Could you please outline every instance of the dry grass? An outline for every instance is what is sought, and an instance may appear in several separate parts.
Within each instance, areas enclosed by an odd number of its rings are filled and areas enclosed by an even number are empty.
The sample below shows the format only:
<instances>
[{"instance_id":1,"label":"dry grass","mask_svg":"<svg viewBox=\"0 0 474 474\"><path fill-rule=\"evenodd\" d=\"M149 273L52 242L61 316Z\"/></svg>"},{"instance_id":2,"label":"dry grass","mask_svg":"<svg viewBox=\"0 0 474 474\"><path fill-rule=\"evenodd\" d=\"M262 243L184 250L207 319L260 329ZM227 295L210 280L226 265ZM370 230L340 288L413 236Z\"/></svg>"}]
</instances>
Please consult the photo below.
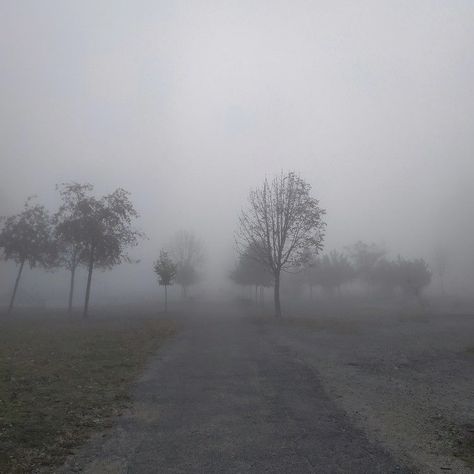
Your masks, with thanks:
<instances>
[{"instance_id":1,"label":"dry grass","mask_svg":"<svg viewBox=\"0 0 474 474\"><path fill-rule=\"evenodd\" d=\"M93 431L102 429L109 424L111 417L119 413L127 404L130 385L143 368L148 357L157 350L161 343L175 332L175 325L171 322L137 317L132 319L110 317L102 320L76 321L55 317L14 318L0 322L0 472L31 472L41 467L51 467L62 463L71 450L83 442Z\"/></svg>"}]
</instances>

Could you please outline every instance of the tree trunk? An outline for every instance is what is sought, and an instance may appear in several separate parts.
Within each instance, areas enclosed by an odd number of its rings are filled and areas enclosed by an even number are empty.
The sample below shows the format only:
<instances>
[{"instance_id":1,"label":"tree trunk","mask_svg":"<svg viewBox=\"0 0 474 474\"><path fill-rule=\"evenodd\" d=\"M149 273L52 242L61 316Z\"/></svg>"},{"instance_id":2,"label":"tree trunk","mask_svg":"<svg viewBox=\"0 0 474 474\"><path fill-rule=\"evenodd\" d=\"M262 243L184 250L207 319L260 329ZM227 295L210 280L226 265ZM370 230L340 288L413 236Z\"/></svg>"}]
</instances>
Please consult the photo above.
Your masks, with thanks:
<instances>
[{"instance_id":1,"label":"tree trunk","mask_svg":"<svg viewBox=\"0 0 474 474\"><path fill-rule=\"evenodd\" d=\"M68 313L72 313L72 308L74 289L75 276L76 266L74 261L71 269L70 284L68 303Z\"/></svg>"},{"instance_id":2,"label":"tree trunk","mask_svg":"<svg viewBox=\"0 0 474 474\"><path fill-rule=\"evenodd\" d=\"M167 312L167 285L164 285L165 291L165 312Z\"/></svg>"},{"instance_id":3,"label":"tree trunk","mask_svg":"<svg viewBox=\"0 0 474 474\"><path fill-rule=\"evenodd\" d=\"M83 317L86 318L88 317L88 311L90 295L91 282L93 269L94 259L94 249L95 248L91 247L89 259L88 272L88 277L86 291L85 302L84 306Z\"/></svg>"},{"instance_id":4,"label":"tree trunk","mask_svg":"<svg viewBox=\"0 0 474 474\"><path fill-rule=\"evenodd\" d=\"M282 314L281 310L280 297L280 272L275 272L274 296L275 316L275 317L279 318Z\"/></svg>"},{"instance_id":5,"label":"tree trunk","mask_svg":"<svg viewBox=\"0 0 474 474\"><path fill-rule=\"evenodd\" d=\"M24 266L25 260L22 260L20 266L16 279L13 292L8 309L7 314L10 314L12 311L19 283L22 272Z\"/></svg>"}]
</instances>

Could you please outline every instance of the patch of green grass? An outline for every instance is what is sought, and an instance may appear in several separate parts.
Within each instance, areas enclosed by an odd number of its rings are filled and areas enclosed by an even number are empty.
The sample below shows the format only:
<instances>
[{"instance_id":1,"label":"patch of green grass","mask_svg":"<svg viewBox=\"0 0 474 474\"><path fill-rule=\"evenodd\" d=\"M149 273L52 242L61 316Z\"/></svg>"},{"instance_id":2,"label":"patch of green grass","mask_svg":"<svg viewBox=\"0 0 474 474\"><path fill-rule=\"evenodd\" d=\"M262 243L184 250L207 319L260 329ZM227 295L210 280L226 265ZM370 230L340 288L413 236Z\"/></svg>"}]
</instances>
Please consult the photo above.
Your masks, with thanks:
<instances>
[{"instance_id":1,"label":"patch of green grass","mask_svg":"<svg viewBox=\"0 0 474 474\"><path fill-rule=\"evenodd\" d=\"M111 417L120 413L127 404L130 385L142 370L148 357L155 352L164 340L175 333L175 324L168 321L139 318L110 318L84 321L53 317L13 319L0 321L0 472L30 472L40 467L59 465L72 450L86 439L93 431L102 429L110 425Z\"/></svg>"}]
</instances>

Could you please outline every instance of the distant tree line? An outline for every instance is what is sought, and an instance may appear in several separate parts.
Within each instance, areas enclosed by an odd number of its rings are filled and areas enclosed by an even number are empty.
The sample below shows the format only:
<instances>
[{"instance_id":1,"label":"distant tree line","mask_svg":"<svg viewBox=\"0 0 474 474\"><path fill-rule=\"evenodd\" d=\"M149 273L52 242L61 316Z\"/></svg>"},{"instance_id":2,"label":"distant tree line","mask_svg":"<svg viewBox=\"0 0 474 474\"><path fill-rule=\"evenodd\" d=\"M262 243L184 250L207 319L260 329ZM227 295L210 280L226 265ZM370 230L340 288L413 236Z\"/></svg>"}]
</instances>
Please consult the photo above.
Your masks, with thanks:
<instances>
[{"instance_id":1,"label":"distant tree line","mask_svg":"<svg viewBox=\"0 0 474 474\"><path fill-rule=\"evenodd\" d=\"M293 172L283 172L250 192L247 205L241 212L236 237L239 258L230 278L239 285L255 287L255 298L263 301L263 288L273 287L275 315L281 317L280 286L282 273L298 273L301 282L309 286L311 295L314 287L319 287L328 293L340 292L344 285L357 281L376 291L388 294L398 291L419 299L423 290L431 281L431 272L424 259L388 259L385 250L377 245L358 242L343 252L335 251L322 255L325 231L324 210L313 196L310 184ZM95 197L92 184L65 183L57 186L61 204L53 214L29 197L20 213L1 219L0 242L1 258L16 262L18 269L8 307L8 314L12 311L25 264L31 268L40 267L50 270L64 268L69 272L68 311L72 310L77 267L82 266L88 269L83 314L87 318L94 268L109 269L121 263L131 261L126 250L137 245L144 235L132 225L138 216L127 191L121 188L101 197ZM162 250L152 266L165 293L165 310L167 310L167 288L175 283L179 284L185 299L189 287L198 282L205 256L203 244L193 233L182 230L175 234L167 248ZM440 253L437 266L438 275L444 276L446 264Z\"/></svg>"},{"instance_id":2,"label":"distant tree line","mask_svg":"<svg viewBox=\"0 0 474 474\"><path fill-rule=\"evenodd\" d=\"M374 244L369 244L362 242L358 242L352 246L347 248L345 253L334 250L327 254L313 254L307 253L305 262L300 269L294 276L294 283L308 286L311 300L315 288L320 288L327 296L341 296L343 287L353 283L359 283L372 293L385 297L400 293L406 297L411 297L421 302L422 292L431 283L432 273L428 265L422 258L408 259L399 256L394 259L387 258L385 250ZM272 277L267 268L252 257L252 250L248 249L239 256L237 264L230 274L231 281L242 286L253 286L257 289L273 286Z\"/></svg>"},{"instance_id":3,"label":"distant tree line","mask_svg":"<svg viewBox=\"0 0 474 474\"><path fill-rule=\"evenodd\" d=\"M375 244L368 244L360 241L346 249L347 253L334 251L326 255L315 257L305 270L303 278L310 288L318 286L328 293L341 292L342 286L348 283L358 281L373 291L382 295L390 295L397 291L407 296L414 297L420 300L423 289L431 282L432 274L427 263L422 258L408 259L399 256L395 259L387 258L385 250Z\"/></svg>"}]
</instances>

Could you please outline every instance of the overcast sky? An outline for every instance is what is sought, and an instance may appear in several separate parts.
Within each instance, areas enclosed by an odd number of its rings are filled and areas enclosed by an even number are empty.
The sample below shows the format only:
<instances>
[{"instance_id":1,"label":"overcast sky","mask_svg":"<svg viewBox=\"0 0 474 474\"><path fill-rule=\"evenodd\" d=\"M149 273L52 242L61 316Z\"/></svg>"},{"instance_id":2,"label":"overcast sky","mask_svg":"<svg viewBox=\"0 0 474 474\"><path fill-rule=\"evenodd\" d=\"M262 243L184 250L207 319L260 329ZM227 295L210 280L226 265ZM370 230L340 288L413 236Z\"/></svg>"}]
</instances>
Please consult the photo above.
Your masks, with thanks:
<instances>
[{"instance_id":1,"label":"overcast sky","mask_svg":"<svg viewBox=\"0 0 474 474\"><path fill-rule=\"evenodd\" d=\"M120 186L129 190L142 217L140 224L151 239L142 245L141 256L146 261L179 227L194 230L206 242L211 261L227 260L239 211L250 188L280 170L294 169L307 179L327 212L327 248L341 247L360 239L384 243L396 254L431 256L434 247L441 244L466 251L473 240L474 116L474 4L471 0L323 1L244 1L128 1L0 0L0 213L18 210L27 195L36 194L51 207L55 206L54 184L66 181L92 182L101 194ZM466 259L474 266L473 250Z\"/></svg>"}]
</instances>

